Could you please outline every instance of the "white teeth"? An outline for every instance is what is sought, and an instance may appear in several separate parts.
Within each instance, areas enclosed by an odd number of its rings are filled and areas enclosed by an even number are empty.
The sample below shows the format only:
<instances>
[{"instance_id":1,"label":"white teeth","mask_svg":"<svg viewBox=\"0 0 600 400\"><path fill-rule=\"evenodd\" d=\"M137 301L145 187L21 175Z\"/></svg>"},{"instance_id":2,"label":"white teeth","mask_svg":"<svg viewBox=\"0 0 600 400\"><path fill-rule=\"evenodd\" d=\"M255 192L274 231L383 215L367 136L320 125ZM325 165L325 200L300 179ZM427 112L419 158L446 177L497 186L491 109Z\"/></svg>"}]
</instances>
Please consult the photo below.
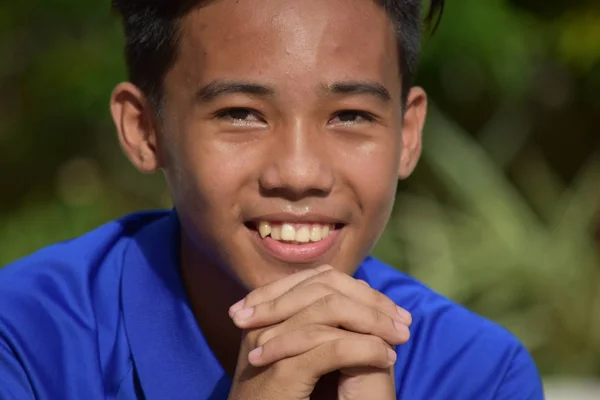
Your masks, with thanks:
<instances>
[{"instance_id":1,"label":"white teeth","mask_svg":"<svg viewBox=\"0 0 600 400\"><path fill-rule=\"evenodd\" d=\"M302 243L317 242L327 237L334 228L333 225L319 224L298 224L288 223L278 224L278 223L271 225L271 223L267 221L260 221L257 227L258 232L263 239L270 235L272 239L280 241Z\"/></svg>"},{"instance_id":2,"label":"white teeth","mask_svg":"<svg viewBox=\"0 0 600 400\"><path fill-rule=\"evenodd\" d=\"M276 226L278 225L271 227L271 238L275 240L281 240L281 226Z\"/></svg>"},{"instance_id":3,"label":"white teeth","mask_svg":"<svg viewBox=\"0 0 600 400\"><path fill-rule=\"evenodd\" d=\"M308 226L302 226L296 231L295 236L295 241L302 243L308 243L310 240L310 230Z\"/></svg>"},{"instance_id":4,"label":"white teeth","mask_svg":"<svg viewBox=\"0 0 600 400\"><path fill-rule=\"evenodd\" d=\"M290 224L284 223L281 228L281 240L288 241L293 241L295 240L296 232L294 226Z\"/></svg>"},{"instance_id":5,"label":"white teeth","mask_svg":"<svg viewBox=\"0 0 600 400\"><path fill-rule=\"evenodd\" d=\"M313 225L311 228L310 235L310 241L315 242L317 242L321 240L322 239L322 235L321 233L322 229L321 227L317 225Z\"/></svg>"},{"instance_id":6,"label":"white teeth","mask_svg":"<svg viewBox=\"0 0 600 400\"><path fill-rule=\"evenodd\" d=\"M271 234L272 231L271 226L268 222L264 221L263 221L259 223L258 230L260 235L263 239L270 234Z\"/></svg>"}]
</instances>

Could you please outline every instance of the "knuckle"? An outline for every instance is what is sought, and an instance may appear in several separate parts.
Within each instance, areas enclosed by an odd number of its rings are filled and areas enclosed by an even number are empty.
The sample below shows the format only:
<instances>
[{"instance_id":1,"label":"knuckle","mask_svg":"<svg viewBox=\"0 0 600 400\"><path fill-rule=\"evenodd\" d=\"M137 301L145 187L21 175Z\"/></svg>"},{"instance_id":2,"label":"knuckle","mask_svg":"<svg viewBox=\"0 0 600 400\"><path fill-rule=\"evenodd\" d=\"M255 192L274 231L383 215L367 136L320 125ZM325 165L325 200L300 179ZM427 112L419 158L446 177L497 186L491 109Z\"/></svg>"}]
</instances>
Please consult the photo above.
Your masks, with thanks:
<instances>
[{"instance_id":1,"label":"knuckle","mask_svg":"<svg viewBox=\"0 0 600 400\"><path fill-rule=\"evenodd\" d=\"M328 264L324 264L319 267L315 268L316 271L321 272L333 269L334 267Z\"/></svg>"},{"instance_id":2,"label":"knuckle","mask_svg":"<svg viewBox=\"0 0 600 400\"><path fill-rule=\"evenodd\" d=\"M383 307L394 307L393 302L386 296L382 293L376 290L372 289L371 292L371 299L374 304L375 305Z\"/></svg>"},{"instance_id":3,"label":"knuckle","mask_svg":"<svg viewBox=\"0 0 600 400\"><path fill-rule=\"evenodd\" d=\"M373 338L373 342L376 347L374 348L378 348L386 350L389 348L392 348L386 341L379 337L375 336Z\"/></svg>"},{"instance_id":4,"label":"knuckle","mask_svg":"<svg viewBox=\"0 0 600 400\"><path fill-rule=\"evenodd\" d=\"M336 359L342 359L348 355L348 352L346 348L345 343L343 339L337 339L330 342L330 351L331 357L333 357Z\"/></svg>"},{"instance_id":5,"label":"knuckle","mask_svg":"<svg viewBox=\"0 0 600 400\"><path fill-rule=\"evenodd\" d=\"M255 342L258 347L263 346L272 339L273 335L273 333L269 330L264 330L257 335L255 339Z\"/></svg>"},{"instance_id":6,"label":"knuckle","mask_svg":"<svg viewBox=\"0 0 600 400\"><path fill-rule=\"evenodd\" d=\"M342 311L340 310L344 309L340 307L344 300L344 296L336 291L325 296L320 299L321 305L326 309Z\"/></svg>"},{"instance_id":7,"label":"knuckle","mask_svg":"<svg viewBox=\"0 0 600 400\"><path fill-rule=\"evenodd\" d=\"M327 333L325 328L320 325L313 324L311 325L307 325L303 330L302 335L304 336L304 340L308 342L308 343L312 343L319 342L323 336L323 335Z\"/></svg>"},{"instance_id":8,"label":"knuckle","mask_svg":"<svg viewBox=\"0 0 600 400\"><path fill-rule=\"evenodd\" d=\"M394 347L389 345L386 341L378 337L372 337L372 339L368 341L362 349L363 355L365 358L376 364L386 363L388 356L388 350L392 350L395 351Z\"/></svg>"},{"instance_id":9,"label":"knuckle","mask_svg":"<svg viewBox=\"0 0 600 400\"><path fill-rule=\"evenodd\" d=\"M392 322L390 317L385 316L380 312L377 310L373 308L369 308L369 316L371 320L372 323L376 325L388 323L393 325L393 320Z\"/></svg>"},{"instance_id":10,"label":"knuckle","mask_svg":"<svg viewBox=\"0 0 600 400\"><path fill-rule=\"evenodd\" d=\"M267 315L276 315L280 307L280 302L279 298L276 299L263 303L264 305L265 310L264 310ZM262 307L257 307L257 309L261 308Z\"/></svg>"},{"instance_id":11,"label":"knuckle","mask_svg":"<svg viewBox=\"0 0 600 400\"><path fill-rule=\"evenodd\" d=\"M340 306L346 303L346 301L347 297L344 295L338 292L333 292L327 296L328 300L328 304L329 304L336 307Z\"/></svg>"},{"instance_id":12,"label":"knuckle","mask_svg":"<svg viewBox=\"0 0 600 400\"><path fill-rule=\"evenodd\" d=\"M324 272L322 272L318 275L318 279L319 279L323 282L333 282L337 281L342 273L338 271L335 269L331 269Z\"/></svg>"},{"instance_id":13,"label":"knuckle","mask_svg":"<svg viewBox=\"0 0 600 400\"><path fill-rule=\"evenodd\" d=\"M266 289L262 288L258 288L253 291L246 296L246 298L244 306L246 307L253 306L260 303L260 300L263 296L263 291Z\"/></svg>"},{"instance_id":14,"label":"knuckle","mask_svg":"<svg viewBox=\"0 0 600 400\"><path fill-rule=\"evenodd\" d=\"M309 285L310 290L318 294L320 294L324 296L328 294L335 293L336 291L330 286L324 282L316 281L318 282L311 282Z\"/></svg>"},{"instance_id":15,"label":"knuckle","mask_svg":"<svg viewBox=\"0 0 600 400\"><path fill-rule=\"evenodd\" d=\"M318 327L314 325L308 325L304 327L303 327L299 333L304 341L309 342L311 342L315 340L320 334Z\"/></svg>"}]
</instances>

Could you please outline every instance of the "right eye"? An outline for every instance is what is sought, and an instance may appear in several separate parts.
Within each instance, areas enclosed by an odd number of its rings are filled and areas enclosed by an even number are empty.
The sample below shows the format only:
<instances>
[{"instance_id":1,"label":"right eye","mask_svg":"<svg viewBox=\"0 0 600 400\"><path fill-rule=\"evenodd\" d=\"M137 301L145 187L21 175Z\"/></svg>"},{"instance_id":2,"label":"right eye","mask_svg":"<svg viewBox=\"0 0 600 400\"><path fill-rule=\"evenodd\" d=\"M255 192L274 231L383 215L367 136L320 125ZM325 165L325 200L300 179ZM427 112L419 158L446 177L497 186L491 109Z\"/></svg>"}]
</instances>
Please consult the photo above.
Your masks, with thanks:
<instances>
[{"instance_id":1,"label":"right eye","mask_svg":"<svg viewBox=\"0 0 600 400\"><path fill-rule=\"evenodd\" d=\"M245 108L230 108L218 111L214 116L218 119L228 121L237 126L252 125L258 123L262 123L263 121L259 116L257 112L253 110Z\"/></svg>"}]
</instances>

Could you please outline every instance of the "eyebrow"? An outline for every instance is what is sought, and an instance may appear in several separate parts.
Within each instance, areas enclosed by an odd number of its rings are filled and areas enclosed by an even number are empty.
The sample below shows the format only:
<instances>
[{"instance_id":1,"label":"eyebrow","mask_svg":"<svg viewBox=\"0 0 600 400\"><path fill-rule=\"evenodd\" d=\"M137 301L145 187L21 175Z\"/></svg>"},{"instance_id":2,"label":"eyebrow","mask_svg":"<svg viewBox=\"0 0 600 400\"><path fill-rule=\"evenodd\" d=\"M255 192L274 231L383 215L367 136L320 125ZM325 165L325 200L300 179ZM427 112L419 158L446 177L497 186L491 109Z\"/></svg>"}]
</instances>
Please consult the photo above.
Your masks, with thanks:
<instances>
[{"instance_id":1,"label":"eyebrow","mask_svg":"<svg viewBox=\"0 0 600 400\"><path fill-rule=\"evenodd\" d=\"M196 92L195 97L199 102L204 103L212 101L221 96L232 94L243 94L262 97L274 95L275 90L269 86L247 82L229 81L213 81L203 86Z\"/></svg>"},{"instance_id":2,"label":"eyebrow","mask_svg":"<svg viewBox=\"0 0 600 400\"><path fill-rule=\"evenodd\" d=\"M253 96L264 97L275 95L275 90L270 86L248 82L238 81L224 81L218 80L209 83L203 86L196 92L195 97L199 102L204 103L210 102L221 96L232 94L244 94ZM391 102L391 97L390 92L381 84L377 82L347 81L349 82L337 82L330 84L322 84L324 92L329 94L350 95L369 95L374 97L383 102Z\"/></svg>"},{"instance_id":3,"label":"eyebrow","mask_svg":"<svg viewBox=\"0 0 600 400\"><path fill-rule=\"evenodd\" d=\"M375 82L356 82L351 81L347 82L337 82L329 85L325 85L324 88L327 93L347 95L369 95L375 97L379 100L386 103L392 100L390 93L382 84Z\"/></svg>"}]
</instances>

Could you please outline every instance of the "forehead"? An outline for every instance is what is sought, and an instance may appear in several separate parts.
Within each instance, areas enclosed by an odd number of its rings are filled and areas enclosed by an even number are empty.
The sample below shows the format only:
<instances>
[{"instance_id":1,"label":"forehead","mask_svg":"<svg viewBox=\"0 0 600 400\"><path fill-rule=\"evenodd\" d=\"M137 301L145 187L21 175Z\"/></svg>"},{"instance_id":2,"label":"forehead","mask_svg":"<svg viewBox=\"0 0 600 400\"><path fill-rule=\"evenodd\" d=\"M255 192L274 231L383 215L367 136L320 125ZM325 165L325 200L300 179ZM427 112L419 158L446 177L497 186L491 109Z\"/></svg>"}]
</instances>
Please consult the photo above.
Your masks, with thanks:
<instances>
[{"instance_id":1,"label":"forehead","mask_svg":"<svg viewBox=\"0 0 600 400\"><path fill-rule=\"evenodd\" d=\"M265 81L286 79L292 82L299 80L307 83L316 79L323 81L358 79L383 81L393 93L395 88L390 86L399 85L396 41L393 25L382 8L370 0L219 0L191 11L181 22L181 38L178 57L173 70L186 76L188 81L206 81L216 79L251 79Z\"/></svg>"}]
</instances>

